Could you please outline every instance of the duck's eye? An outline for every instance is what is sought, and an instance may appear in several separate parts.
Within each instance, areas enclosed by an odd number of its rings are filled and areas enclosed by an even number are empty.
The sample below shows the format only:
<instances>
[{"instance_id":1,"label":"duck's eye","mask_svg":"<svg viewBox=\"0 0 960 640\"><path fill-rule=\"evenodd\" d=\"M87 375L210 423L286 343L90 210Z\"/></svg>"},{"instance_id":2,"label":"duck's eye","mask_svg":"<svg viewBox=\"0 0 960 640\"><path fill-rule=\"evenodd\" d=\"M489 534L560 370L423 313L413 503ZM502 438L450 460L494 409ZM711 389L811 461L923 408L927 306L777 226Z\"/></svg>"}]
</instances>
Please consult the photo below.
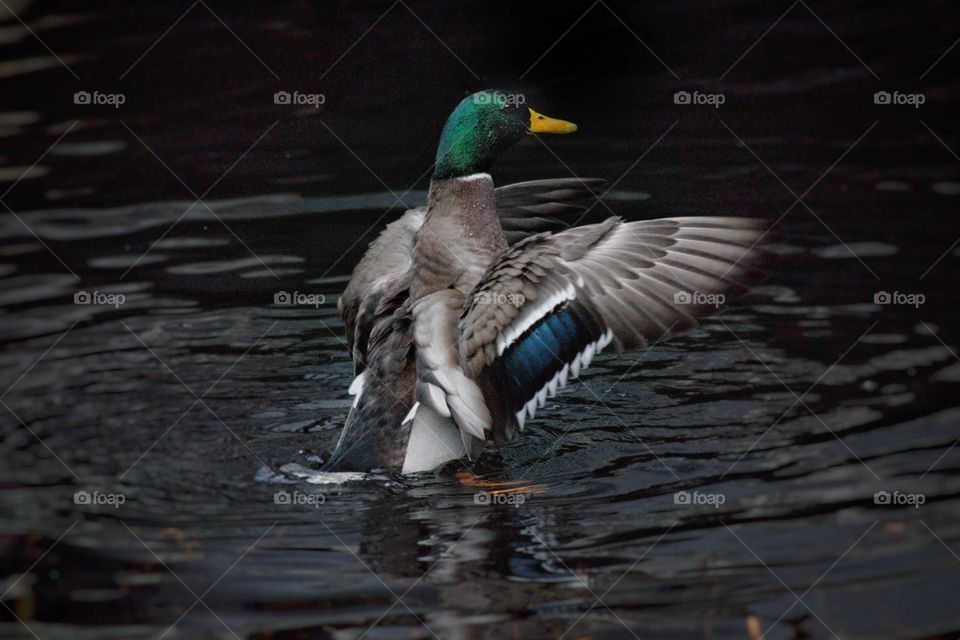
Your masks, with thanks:
<instances>
[{"instance_id":1,"label":"duck's eye","mask_svg":"<svg viewBox=\"0 0 960 640\"><path fill-rule=\"evenodd\" d=\"M539 120L543 120L545 116L539 115L537 119Z\"/></svg>"}]
</instances>

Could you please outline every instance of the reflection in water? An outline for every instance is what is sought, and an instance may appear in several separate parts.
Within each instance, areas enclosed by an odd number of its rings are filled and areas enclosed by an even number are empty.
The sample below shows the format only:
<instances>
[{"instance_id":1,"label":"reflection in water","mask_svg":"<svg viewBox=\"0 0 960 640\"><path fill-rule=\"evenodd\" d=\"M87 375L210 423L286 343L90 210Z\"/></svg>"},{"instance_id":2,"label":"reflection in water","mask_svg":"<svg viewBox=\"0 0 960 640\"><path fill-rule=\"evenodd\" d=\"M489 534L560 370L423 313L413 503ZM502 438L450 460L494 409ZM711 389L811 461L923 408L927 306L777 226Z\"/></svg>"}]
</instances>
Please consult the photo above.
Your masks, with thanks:
<instances>
[{"instance_id":1,"label":"reflection in water","mask_svg":"<svg viewBox=\"0 0 960 640\"><path fill-rule=\"evenodd\" d=\"M2 443L11 456L4 502L11 514L2 557L10 607L43 636L54 620L70 626L71 637L105 637L104 619L117 637L157 637L187 611L167 637L220 636L227 626L242 637L329 637L390 634L401 628L471 639L496 624L522 636L558 637L576 622L572 637L629 635L622 625L675 637L741 637L751 615L765 628L786 612L778 637L848 633L881 635L909 620L907 638L957 623L955 611L938 595L959 586L947 545L957 536L951 511L959 490L952 454L960 413L943 402L958 382L958 362L938 339L937 311L895 315L873 303L873 285L850 283L843 302L822 303L791 276L755 288L745 304L653 351L627 358L601 357L592 373L507 448L489 452L468 470L457 465L435 476L312 484L289 474L293 462L309 474L332 448L350 403L344 386L351 373L334 304L345 275L327 275L322 261L288 243L257 253L276 278L220 225L190 220L117 281L132 262L120 248L167 216L165 204L97 214L86 210L38 214L36 227L65 254L83 255L85 243L110 248L72 263L83 270L83 281L9 261L2 324L9 348L0 357L14 390L4 400L23 423L8 421ZM233 202L229 208L253 238L282 223L295 237L327 210L308 199L285 201L300 210L259 218L263 202ZM793 240L776 247L785 274L852 259L836 250L812 252ZM318 305L275 304L278 290L322 294ZM79 491L124 494L123 505L75 503ZM124 295L123 304L73 302L78 292ZM875 503L879 490L894 496L924 495L924 505ZM276 503L277 490L324 497L304 503ZM5 247L15 254L27 239L16 230ZM876 258L903 254L885 249L860 254ZM814 584L817 588L793 609L795 597ZM855 615L866 592L872 608ZM817 582L855 541L855 548ZM22 581L16 579L50 549ZM190 606L210 586L203 605Z\"/></svg>"}]
</instances>

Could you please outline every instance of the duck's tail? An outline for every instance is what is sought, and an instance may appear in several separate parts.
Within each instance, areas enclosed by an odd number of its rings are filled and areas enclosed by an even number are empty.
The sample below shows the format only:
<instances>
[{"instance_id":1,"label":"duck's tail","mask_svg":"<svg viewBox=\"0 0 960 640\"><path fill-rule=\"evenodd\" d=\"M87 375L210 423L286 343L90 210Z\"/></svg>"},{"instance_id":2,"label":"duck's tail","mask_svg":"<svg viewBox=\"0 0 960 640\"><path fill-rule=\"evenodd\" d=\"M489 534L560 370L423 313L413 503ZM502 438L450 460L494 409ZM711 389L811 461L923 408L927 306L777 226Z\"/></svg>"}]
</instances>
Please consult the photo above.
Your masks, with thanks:
<instances>
[{"instance_id":1,"label":"duck's tail","mask_svg":"<svg viewBox=\"0 0 960 640\"><path fill-rule=\"evenodd\" d=\"M399 474L403 465L411 425L403 422L415 402L416 364L410 336L409 315L400 312L384 320L372 332L367 368L358 375L349 387L354 400L335 450L324 467L324 471L367 471L378 468Z\"/></svg>"},{"instance_id":2,"label":"duck's tail","mask_svg":"<svg viewBox=\"0 0 960 640\"><path fill-rule=\"evenodd\" d=\"M351 387L351 393L356 392L354 404L348 415L335 450L323 468L324 471L369 471L373 469L381 469L391 472L400 472L403 463L409 426L401 424L412 403L412 392L407 398L401 397L400 388L392 389L366 371L357 377Z\"/></svg>"}]
</instances>

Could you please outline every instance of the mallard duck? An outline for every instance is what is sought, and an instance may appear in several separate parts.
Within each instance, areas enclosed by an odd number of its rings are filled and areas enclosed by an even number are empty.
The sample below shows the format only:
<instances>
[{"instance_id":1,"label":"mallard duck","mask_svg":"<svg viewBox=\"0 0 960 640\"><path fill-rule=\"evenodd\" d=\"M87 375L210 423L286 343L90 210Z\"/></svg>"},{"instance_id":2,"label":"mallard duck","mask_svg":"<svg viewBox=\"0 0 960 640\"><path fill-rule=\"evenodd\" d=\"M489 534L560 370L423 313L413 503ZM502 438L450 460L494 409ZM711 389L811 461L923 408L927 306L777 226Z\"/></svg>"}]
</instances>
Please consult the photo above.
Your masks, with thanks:
<instances>
[{"instance_id":1,"label":"mallard duck","mask_svg":"<svg viewBox=\"0 0 960 640\"><path fill-rule=\"evenodd\" d=\"M763 229L758 220L728 217L681 217L629 222L613 216L602 223L566 228L562 215L587 209L580 203L604 182L596 179L539 180L495 188L489 171L496 157L529 135L574 133L575 124L541 115L504 92L489 90L470 95L457 105L442 130L426 206L410 209L375 240L357 266L339 302L356 376L348 389L355 399L326 471L366 471L377 469L404 474L434 470L456 459L474 460L488 443L505 444L535 416L537 410L586 369L597 354L608 348L618 353L645 348L669 334L696 325L697 318L714 311L721 296L744 288L738 282L752 270Z\"/></svg>"}]
</instances>

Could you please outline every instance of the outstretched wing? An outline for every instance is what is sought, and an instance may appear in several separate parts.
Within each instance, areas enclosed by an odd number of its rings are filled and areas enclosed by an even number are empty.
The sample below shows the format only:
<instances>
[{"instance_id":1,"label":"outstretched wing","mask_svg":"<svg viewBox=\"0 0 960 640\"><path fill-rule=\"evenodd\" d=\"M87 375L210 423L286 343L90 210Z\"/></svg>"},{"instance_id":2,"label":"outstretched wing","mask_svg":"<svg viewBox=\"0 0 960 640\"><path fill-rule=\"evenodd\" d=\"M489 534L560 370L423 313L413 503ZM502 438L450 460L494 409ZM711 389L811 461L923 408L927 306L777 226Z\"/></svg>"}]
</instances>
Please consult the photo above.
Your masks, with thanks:
<instances>
[{"instance_id":1,"label":"outstretched wing","mask_svg":"<svg viewBox=\"0 0 960 640\"><path fill-rule=\"evenodd\" d=\"M408 276L416 235L425 217L425 206L407 210L401 218L390 224L370 246L356 268L338 303L357 376L365 369L370 333L376 318L394 312L396 307L386 304L409 287ZM605 180L592 178L538 180L513 184L495 189L498 214L509 243L514 243L533 234L564 229L568 224L555 216L567 216L587 210L581 202L594 197L593 193L605 184Z\"/></svg>"},{"instance_id":2,"label":"outstretched wing","mask_svg":"<svg viewBox=\"0 0 960 640\"><path fill-rule=\"evenodd\" d=\"M739 282L753 269L760 252L753 248L765 233L762 222L746 218L683 217L626 223L617 218L561 232L530 237L506 250L485 274L459 320L458 348L464 374L478 381L492 413L493 436L499 443L507 439L571 378L576 378L598 352L610 345L618 352L644 348L666 334L695 326L697 318L716 311L726 296L744 288Z\"/></svg>"},{"instance_id":3,"label":"outstretched wing","mask_svg":"<svg viewBox=\"0 0 960 640\"><path fill-rule=\"evenodd\" d=\"M545 232L555 232L565 229L570 225L563 219L575 214L581 214L588 209L587 203L596 199L596 193L607 181L597 178L564 178L522 182L500 187L495 190L498 216L508 242L511 245L533 234Z\"/></svg>"}]
</instances>

